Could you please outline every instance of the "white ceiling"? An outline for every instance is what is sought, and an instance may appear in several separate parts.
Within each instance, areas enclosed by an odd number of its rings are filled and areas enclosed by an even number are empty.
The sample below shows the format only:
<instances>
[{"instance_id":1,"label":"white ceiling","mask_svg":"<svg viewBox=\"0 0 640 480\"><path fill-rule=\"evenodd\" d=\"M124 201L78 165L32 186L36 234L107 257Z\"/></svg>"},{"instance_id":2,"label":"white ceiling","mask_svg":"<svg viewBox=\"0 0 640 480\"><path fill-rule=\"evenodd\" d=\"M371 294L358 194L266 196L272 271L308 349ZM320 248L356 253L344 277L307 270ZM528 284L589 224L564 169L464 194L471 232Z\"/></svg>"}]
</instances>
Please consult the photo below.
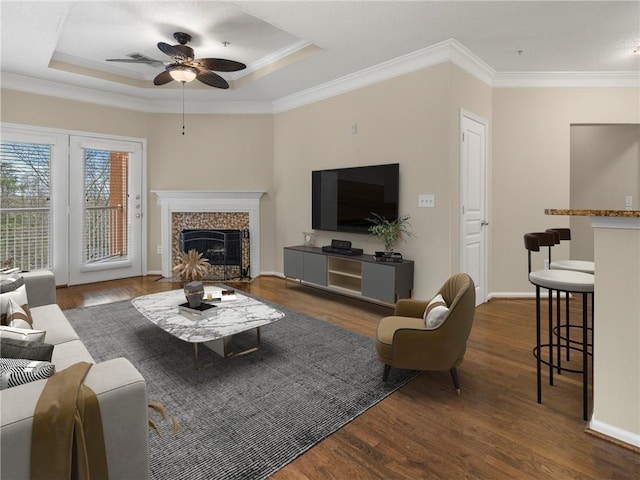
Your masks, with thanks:
<instances>
[{"instance_id":1,"label":"white ceiling","mask_svg":"<svg viewBox=\"0 0 640 480\"><path fill-rule=\"evenodd\" d=\"M218 57L241 61L249 66L246 71L222 75L232 84L229 90L218 90L195 81L187 85L186 98L195 109L213 105L252 105L247 109L277 105L317 93L358 81L363 84L448 59L456 62L489 83L551 78L566 82L587 78L638 85L640 77L640 56L632 52L640 43L640 1L408 1L340 2L319 1L69 1L65 2L1 0L1 81L5 87L125 106L142 110L177 111L183 93L176 81L158 88L151 81L163 67L106 62L105 58L123 58L134 51L165 62L171 60L156 48L158 41L174 44L173 31L191 33L196 57Z\"/></svg>"}]
</instances>

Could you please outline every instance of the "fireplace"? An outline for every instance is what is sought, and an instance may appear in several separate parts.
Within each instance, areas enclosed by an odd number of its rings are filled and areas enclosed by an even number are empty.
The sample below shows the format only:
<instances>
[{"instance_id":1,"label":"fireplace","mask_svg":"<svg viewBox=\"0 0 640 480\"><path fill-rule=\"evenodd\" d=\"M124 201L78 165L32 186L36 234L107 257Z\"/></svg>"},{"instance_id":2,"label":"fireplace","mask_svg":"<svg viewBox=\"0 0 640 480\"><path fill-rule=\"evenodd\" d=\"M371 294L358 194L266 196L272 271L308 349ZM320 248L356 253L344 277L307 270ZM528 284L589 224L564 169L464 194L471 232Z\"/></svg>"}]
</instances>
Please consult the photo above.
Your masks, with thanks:
<instances>
[{"instance_id":1,"label":"fireplace","mask_svg":"<svg viewBox=\"0 0 640 480\"><path fill-rule=\"evenodd\" d=\"M182 229L179 236L179 244L180 252L187 252L191 250L195 250L208 260L210 266L208 280L218 280L241 279L248 276L248 265L243 265L243 239L248 238L249 230L229 229Z\"/></svg>"},{"instance_id":2,"label":"fireplace","mask_svg":"<svg viewBox=\"0 0 640 480\"><path fill-rule=\"evenodd\" d=\"M260 274L260 199L264 193L263 191L154 191L161 206L162 260L162 276L172 277L172 270L180 253L180 235L182 230L214 230L218 231L241 230L241 250L242 264L234 270L229 269L227 275L240 275L252 278ZM224 276L224 264L210 266L216 277L220 278ZM220 262L218 253L213 262Z\"/></svg>"}]
</instances>

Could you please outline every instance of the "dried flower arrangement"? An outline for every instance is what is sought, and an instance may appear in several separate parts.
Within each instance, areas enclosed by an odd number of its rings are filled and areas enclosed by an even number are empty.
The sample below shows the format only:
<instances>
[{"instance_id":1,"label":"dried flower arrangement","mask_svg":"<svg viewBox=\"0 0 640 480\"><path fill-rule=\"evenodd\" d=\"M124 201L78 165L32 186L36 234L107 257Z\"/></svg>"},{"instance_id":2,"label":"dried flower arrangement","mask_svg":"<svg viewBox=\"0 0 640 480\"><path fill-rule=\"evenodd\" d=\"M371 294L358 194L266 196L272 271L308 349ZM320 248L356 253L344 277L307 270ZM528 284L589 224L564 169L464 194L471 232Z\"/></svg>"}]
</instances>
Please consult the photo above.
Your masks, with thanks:
<instances>
[{"instance_id":1,"label":"dried flower arrangement","mask_svg":"<svg viewBox=\"0 0 640 480\"><path fill-rule=\"evenodd\" d=\"M186 284L192 281L200 281L207 272L207 267L209 263L208 259L202 258L202 254L193 249L187 252L183 252L180 254L180 258L176 266L173 267L173 271L178 274L182 282Z\"/></svg>"}]
</instances>

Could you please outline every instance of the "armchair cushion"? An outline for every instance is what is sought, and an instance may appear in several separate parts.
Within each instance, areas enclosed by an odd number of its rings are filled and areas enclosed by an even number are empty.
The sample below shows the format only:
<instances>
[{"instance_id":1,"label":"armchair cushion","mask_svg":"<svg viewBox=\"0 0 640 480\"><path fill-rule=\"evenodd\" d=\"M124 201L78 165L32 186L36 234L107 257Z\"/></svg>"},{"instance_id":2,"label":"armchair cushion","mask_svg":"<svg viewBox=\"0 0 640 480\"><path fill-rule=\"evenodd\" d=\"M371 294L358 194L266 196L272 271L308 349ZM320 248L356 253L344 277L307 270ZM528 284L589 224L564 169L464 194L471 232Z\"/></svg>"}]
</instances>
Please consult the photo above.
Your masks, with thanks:
<instances>
[{"instance_id":1,"label":"armchair cushion","mask_svg":"<svg viewBox=\"0 0 640 480\"><path fill-rule=\"evenodd\" d=\"M383 358L389 359L389 363L393 356L393 338L397 331L401 329L425 330L424 320L420 317L389 316L381 319L378 324L376 337L377 339L377 347L379 356Z\"/></svg>"}]
</instances>

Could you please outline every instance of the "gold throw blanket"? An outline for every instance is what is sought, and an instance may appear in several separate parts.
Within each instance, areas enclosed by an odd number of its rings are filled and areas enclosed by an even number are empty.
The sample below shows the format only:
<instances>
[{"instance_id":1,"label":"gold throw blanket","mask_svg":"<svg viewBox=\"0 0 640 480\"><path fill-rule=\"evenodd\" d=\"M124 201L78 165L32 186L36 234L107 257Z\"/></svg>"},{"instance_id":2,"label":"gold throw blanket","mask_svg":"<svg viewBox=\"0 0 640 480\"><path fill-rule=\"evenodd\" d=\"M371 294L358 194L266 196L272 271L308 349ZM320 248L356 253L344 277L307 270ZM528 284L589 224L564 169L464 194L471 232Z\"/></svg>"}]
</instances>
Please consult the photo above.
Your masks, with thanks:
<instances>
[{"instance_id":1,"label":"gold throw blanket","mask_svg":"<svg viewBox=\"0 0 640 480\"><path fill-rule=\"evenodd\" d=\"M82 383L92 364L85 362L79 362L55 374L48 379L36 406L32 430L31 461L31 480L106 480L108 476L105 447L99 405L95 393L88 387Z\"/></svg>"}]
</instances>

